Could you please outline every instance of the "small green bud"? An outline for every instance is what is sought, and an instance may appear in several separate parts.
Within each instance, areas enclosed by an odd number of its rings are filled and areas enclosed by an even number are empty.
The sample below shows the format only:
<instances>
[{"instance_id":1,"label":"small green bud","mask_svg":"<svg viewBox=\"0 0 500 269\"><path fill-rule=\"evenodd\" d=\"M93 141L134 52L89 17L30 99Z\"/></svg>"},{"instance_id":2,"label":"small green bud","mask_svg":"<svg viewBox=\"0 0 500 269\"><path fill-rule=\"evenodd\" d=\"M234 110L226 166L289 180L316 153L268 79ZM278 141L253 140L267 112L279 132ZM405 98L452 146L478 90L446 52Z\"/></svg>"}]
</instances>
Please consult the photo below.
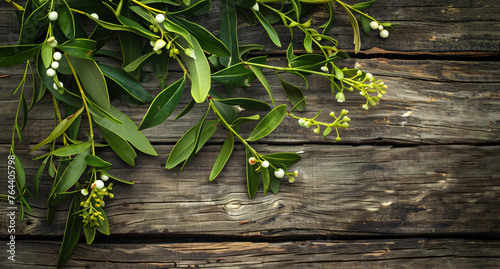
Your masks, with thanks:
<instances>
[{"instance_id":1,"label":"small green bud","mask_svg":"<svg viewBox=\"0 0 500 269\"><path fill-rule=\"evenodd\" d=\"M332 110L332 113L331 111L329 115L334 118L335 118L335 114Z\"/></svg>"},{"instance_id":2,"label":"small green bud","mask_svg":"<svg viewBox=\"0 0 500 269\"><path fill-rule=\"evenodd\" d=\"M348 114L348 110L344 109L341 111L341 116L344 116Z\"/></svg>"},{"instance_id":3,"label":"small green bud","mask_svg":"<svg viewBox=\"0 0 500 269\"><path fill-rule=\"evenodd\" d=\"M337 142L341 141L341 139L342 138L338 137L336 139Z\"/></svg>"},{"instance_id":4,"label":"small green bud","mask_svg":"<svg viewBox=\"0 0 500 269\"><path fill-rule=\"evenodd\" d=\"M369 110L369 108L367 104L364 104L363 106L362 104L362 108L366 110Z\"/></svg>"},{"instance_id":5,"label":"small green bud","mask_svg":"<svg viewBox=\"0 0 500 269\"><path fill-rule=\"evenodd\" d=\"M195 55L193 50L190 48L186 48L184 51L184 52L187 56L191 58L196 59L196 55Z\"/></svg>"},{"instance_id":6,"label":"small green bud","mask_svg":"<svg viewBox=\"0 0 500 269\"><path fill-rule=\"evenodd\" d=\"M374 98L369 98L368 101L369 105L374 106L376 106L376 104L375 100L372 99Z\"/></svg>"},{"instance_id":7,"label":"small green bud","mask_svg":"<svg viewBox=\"0 0 500 269\"><path fill-rule=\"evenodd\" d=\"M348 126L350 125L346 122L343 122L341 125L341 127L346 128L350 127Z\"/></svg>"},{"instance_id":8,"label":"small green bud","mask_svg":"<svg viewBox=\"0 0 500 269\"><path fill-rule=\"evenodd\" d=\"M319 128L315 128L313 131L314 133L319 134L320 130Z\"/></svg>"}]
</instances>

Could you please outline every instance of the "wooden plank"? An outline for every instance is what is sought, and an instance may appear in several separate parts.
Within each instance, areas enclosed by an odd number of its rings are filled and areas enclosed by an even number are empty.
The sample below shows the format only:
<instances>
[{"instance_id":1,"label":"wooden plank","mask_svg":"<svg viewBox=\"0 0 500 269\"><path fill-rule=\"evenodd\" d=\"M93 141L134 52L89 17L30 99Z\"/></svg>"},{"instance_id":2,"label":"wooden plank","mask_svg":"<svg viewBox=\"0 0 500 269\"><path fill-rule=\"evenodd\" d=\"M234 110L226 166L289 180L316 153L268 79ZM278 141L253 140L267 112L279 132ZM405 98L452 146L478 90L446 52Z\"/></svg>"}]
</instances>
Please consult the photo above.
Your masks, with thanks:
<instances>
[{"instance_id":1,"label":"wooden plank","mask_svg":"<svg viewBox=\"0 0 500 269\"><path fill-rule=\"evenodd\" d=\"M342 240L269 242L213 242L138 244L113 244L95 243L90 246L83 243L78 244L71 258L64 268L82 268L86 267L111 268L121 267L132 268L281 268L423 268L498 268L500 264L500 241L493 241L458 239L435 239L413 238L407 239L373 240ZM4 261L10 268L55 268L60 242L54 241L17 240L16 262Z\"/></svg>"},{"instance_id":2,"label":"wooden plank","mask_svg":"<svg viewBox=\"0 0 500 269\"><path fill-rule=\"evenodd\" d=\"M425 235L429 234L452 235L456 234L465 235L488 234L497 237L500 232L499 219L500 176L500 146L435 145L410 147L373 146L303 145L289 145L277 146L258 144L255 149L262 154L283 151L298 152L303 151L303 159L291 169L300 171L296 183L290 184L283 180L279 194L263 196L261 189L253 201L248 198L244 173L244 149L237 145L232 157L218 179L212 183L207 180L210 170L220 145L206 146L181 173L179 168L165 170L165 160L172 146L155 146L161 157L139 156L135 167L125 166L113 153L98 151L99 156L115 165L111 173L119 177L136 181L135 185L114 184L115 198L106 202L106 208L112 234L169 235L228 235L272 237L298 235L314 236L357 235ZM43 177L40 188L41 199L37 201L30 200L33 206L34 214L28 214L23 222L16 225L16 232L26 235L62 235L66 219L68 205L61 206L52 224L46 224L46 201L51 182L49 178ZM37 168L35 162L30 161L26 152L17 151L26 168L27 182L31 182ZM2 146L0 156L8 156L8 147ZM1 227L7 226L7 218L0 218ZM1 178L0 185L5 183L6 178ZM6 161L0 167L5 171ZM6 231L1 229L0 234L5 235ZM241 221L250 222L242 226Z\"/></svg>"},{"instance_id":3,"label":"wooden plank","mask_svg":"<svg viewBox=\"0 0 500 269\"><path fill-rule=\"evenodd\" d=\"M374 59L352 59L343 61L338 65L352 68L358 61L364 70L372 72L376 77L382 79L389 88L387 93L378 106L367 112L360 107L366 101L356 93L346 93L346 102L341 104L331 95L330 85L326 79L316 76L308 77L309 89L305 91L305 83L298 77L288 74L282 75L282 78L303 88L307 97L308 106L305 112L296 114L312 118L321 108L325 113L320 119L330 121L328 114L332 110L338 113L344 108L350 111L349 116L352 120L349 129L340 131L344 142L349 143L380 142L401 143L487 143L500 140L500 98L497 90L500 86L500 62L467 61L403 60L378 58ZM173 116L162 125L143 131L153 143L174 143L190 128L194 125L205 111L206 105L199 105L181 121L174 122ZM38 144L52 131L54 114L52 101L47 98L29 114L30 122L24 133L27 144ZM299 143L312 142L323 143L323 137L299 126L293 118L287 117L282 126L262 141L280 143L286 142ZM11 98L9 90L0 91L0 106L4 112L0 124L0 143L10 143L14 118L18 103L17 96ZM256 80L249 89L237 89L236 96L251 97L271 103L266 91ZM273 70L266 69L264 73L272 87L277 103L290 105ZM115 100L116 105L132 118L136 123L140 123L148 107L128 106ZM21 79L24 69L11 69L12 77L1 79L5 89L14 89ZM144 84L153 95L160 91L157 81ZM286 66L286 60L282 58L271 58L268 64L278 66ZM190 101L187 91L175 115ZM251 132L251 127L243 128L243 133L247 135ZM224 91L222 86L214 83L214 89ZM222 142L225 136L217 134L218 142ZM251 115L256 113L245 111L240 115ZM326 141L331 142L336 138L332 137Z\"/></svg>"}]
</instances>

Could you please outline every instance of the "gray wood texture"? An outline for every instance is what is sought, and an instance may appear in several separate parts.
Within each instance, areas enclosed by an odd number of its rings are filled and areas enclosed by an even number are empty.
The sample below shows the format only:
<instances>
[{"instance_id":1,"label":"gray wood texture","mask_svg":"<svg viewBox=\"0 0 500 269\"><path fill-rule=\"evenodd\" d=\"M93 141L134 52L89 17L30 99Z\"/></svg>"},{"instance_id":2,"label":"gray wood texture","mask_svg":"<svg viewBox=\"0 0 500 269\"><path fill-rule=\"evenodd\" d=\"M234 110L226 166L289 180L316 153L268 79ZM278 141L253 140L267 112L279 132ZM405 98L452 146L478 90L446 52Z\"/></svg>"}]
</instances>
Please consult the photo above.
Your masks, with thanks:
<instances>
[{"instance_id":1,"label":"gray wood texture","mask_svg":"<svg viewBox=\"0 0 500 269\"><path fill-rule=\"evenodd\" d=\"M352 67L357 63L390 86L387 94L377 106L368 111L362 110L363 98L355 93L346 94L346 103L337 103L326 80L310 76L306 112L296 114L312 117L321 108L325 122L329 112L347 109L352 120L347 130L341 130L342 142L334 143L335 135L325 140L287 117L282 125L266 138L252 145L261 153L285 151L302 152L302 160L290 169L300 171L294 184L283 181L278 195L258 193L252 201L248 198L244 170L244 147L238 143L228 164L216 180L209 183L208 175L227 133L221 127L204 148L182 172L177 168L165 170L165 162L175 142L198 121L205 108L197 105L180 123L169 119L163 125L143 131L159 154L157 158L139 154L135 167L128 166L109 150L99 148L99 156L113 163L113 175L134 181L135 185L114 184L115 198L106 202L106 211L110 222L111 236L97 236L95 244L89 245L81 240L66 268L263 268L500 268L500 61L499 1L415 1L378 0L368 13L382 20L401 24L388 39L362 36L362 52L338 64L343 67ZM51 183L50 176L44 175L40 184L40 200L30 200L34 212L16 224L17 258L13 263L2 256L0 268L55 268L66 220L68 203L59 206L52 224L46 222L46 202ZM25 142L15 147L25 167L28 182L32 181L40 163L30 159L46 151L28 152L51 132L54 123L52 101L47 98L29 114L30 122L23 133ZM23 67L0 68L0 75L11 75L0 79L0 158L5 159L9 152L13 123L18 97L10 94L23 76ZM260 43L270 44L262 53L271 53L269 64L286 66L284 48L275 48L260 28L242 21L238 31L241 44ZM16 44L19 27L10 6L3 1L0 5L0 45ZM338 9L335 26L329 33L339 41L339 48L352 51L352 33L346 14ZM270 101L263 87L256 80L250 88L236 90L238 95ZM148 107L129 106L120 101L112 102L139 124ZM264 70L278 102L289 104L273 71ZM213 1L215 14L199 18L208 29L218 33L218 1ZM325 10L319 8L310 13L314 25L321 25L327 17ZM6 246L8 220L4 215L0 220L0 245ZM291 41L288 28L276 27L284 45ZM283 75L284 79L305 89L305 83L298 77ZM296 30L293 43L297 53L301 53L301 34ZM144 85L153 95L159 92L158 82L152 81ZM7 171L5 161L0 163L0 171ZM0 177L0 186L6 186L6 177ZM185 95L179 107L186 105L189 100ZM243 111L240 115L250 115L261 112ZM252 126L241 129L248 136ZM214 82L214 89L224 89ZM168 81L176 80L175 73Z\"/></svg>"}]
</instances>

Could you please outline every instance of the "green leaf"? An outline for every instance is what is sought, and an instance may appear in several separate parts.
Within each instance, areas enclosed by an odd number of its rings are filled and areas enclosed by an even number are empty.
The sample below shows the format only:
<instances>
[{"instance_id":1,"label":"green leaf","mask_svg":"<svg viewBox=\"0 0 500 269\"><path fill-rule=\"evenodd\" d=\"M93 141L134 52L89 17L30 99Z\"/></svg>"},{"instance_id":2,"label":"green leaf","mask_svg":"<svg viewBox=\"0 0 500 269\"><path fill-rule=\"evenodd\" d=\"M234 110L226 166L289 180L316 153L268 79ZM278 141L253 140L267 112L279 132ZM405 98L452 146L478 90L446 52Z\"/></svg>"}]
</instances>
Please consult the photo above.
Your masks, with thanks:
<instances>
[{"instance_id":1,"label":"green leaf","mask_svg":"<svg viewBox=\"0 0 500 269\"><path fill-rule=\"evenodd\" d=\"M58 5L59 7L58 14L59 14L57 22L59 26L68 39L75 39L75 23L73 15L67 3L63 0L61 0Z\"/></svg>"},{"instance_id":2,"label":"green leaf","mask_svg":"<svg viewBox=\"0 0 500 269\"><path fill-rule=\"evenodd\" d=\"M168 16L169 19L175 23L181 26L191 33L198 41L203 49L208 52L220 56L230 56L230 52L228 48L224 44L224 43L215 37L211 32L199 25L177 16Z\"/></svg>"},{"instance_id":3,"label":"green leaf","mask_svg":"<svg viewBox=\"0 0 500 269\"><path fill-rule=\"evenodd\" d=\"M187 55L186 55L183 50L180 54L183 60L186 64L190 74L191 80L191 94L194 100L198 103L204 102L210 89L211 85L211 72L209 64L207 59L204 53L197 40L193 37L189 35L190 41L193 45L194 59ZM184 48L188 48L188 42L182 39L178 41Z\"/></svg>"},{"instance_id":4,"label":"green leaf","mask_svg":"<svg viewBox=\"0 0 500 269\"><path fill-rule=\"evenodd\" d=\"M129 74L118 68L103 64L98 64L99 67L103 73L109 83L110 89L114 89L119 95L122 99L126 99L135 104L144 104L153 100L153 96L148 92L144 88L141 83L132 78Z\"/></svg>"},{"instance_id":5,"label":"green leaf","mask_svg":"<svg viewBox=\"0 0 500 269\"><path fill-rule=\"evenodd\" d=\"M334 65L333 64L334 73L335 71L335 76L338 80L342 81L344 78L344 73L341 69Z\"/></svg>"},{"instance_id":6,"label":"green leaf","mask_svg":"<svg viewBox=\"0 0 500 269\"><path fill-rule=\"evenodd\" d=\"M343 4L341 4L345 10L348 16L350 22L352 26L354 38L353 44L355 45L355 53L358 53L360 49L361 43L360 35L359 30L359 26L357 20L349 9L348 7Z\"/></svg>"},{"instance_id":7,"label":"green leaf","mask_svg":"<svg viewBox=\"0 0 500 269\"><path fill-rule=\"evenodd\" d=\"M77 134L78 136L78 131L80 127L82 115L78 115L72 124L68 127L67 131L67 135L68 135L70 139L76 139ZM79 107L74 107L70 105L66 105L66 115L71 115L76 113L79 109Z\"/></svg>"},{"instance_id":8,"label":"green leaf","mask_svg":"<svg viewBox=\"0 0 500 269\"><path fill-rule=\"evenodd\" d=\"M250 165L248 161L245 161L246 165L247 183L247 187L249 196L252 200L255 195L256 195L259 185L260 181L260 177L259 173L255 171L255 166ZM246 160L250 160L248 158L255 157L247 147L245 147L246 149Z\"/></svg>"},{"instance_id":9,"label":"green leaf","mask_svg":"<svg viewBox=\"0 0 500 269\"><path fill-rule=\"evenodd\" d=\"M101 20L96 20L89 15L88 16L88 17L96 22L101 26L109 30L116 31L124 31L129 32L142 36L151 40L156 40L160 37L158 35L154 34L149 31L145 30L142 26L139 28L134 27L127 25L120 25L111 23ZM123 22L123 18L121 18L121 22ZM124 21L128 22L130 21L126 20Z\"/></svg>"},{"instance_id":10,"label":"green leaf","mask_svg":"<svg viewBox=\"0 0 500 269\"><path fill-rule=\"evenodd\" d=\"M375 2L375 0L373 0L369 1L360 3L357 3L353 5L352 4L352 8L359 10L363 10L372 7Z\"/></svg>"},{"instance_id":11,"label":"green leaf","mask_svg":"<svg viewBox=\"0 0 500 269\"><path fill-rule=\"evenodd\" d=\"M270 182L270 173L271 171L267 168L261 167L261 171L260 172L262 176L263 185L264 191L264 196L266 195L269 188Z\"/></svg>"},{"instance_id":12,"label":"green leaf","mask_svg":"<svg viewBox=\"0 0 500 269\"><path fill-rule=\"evenodd\" d=\"M76 118L77 116L81 114L84 108L85 107L82 107L74 114L68 117L61 122L61 123L57 125L48 137L38 144L33 147L30 151L31 152L35 150L52 141L57 138L65 132L67 128L71 125Z\"/></svg>"},{"instance_id":13,"label":"green leaf","mask_svg":"<svg viewBox=\"0 0 500 269\"><path fill-rule=\"evenodd\" d=\"M259 119L261 117L257 114L252 116L246 117L241 117L235 120L232 125L234 127L236 127L242 124L247 122L251 122Z\"/></svg>"},{"instance_id":14,"label":"green leaf","mask_svg":"<svg viewBox=\"0 0 500 269\"><path fill-rule=\"evenodd\" d=\"M238 63L214 73L211 75L212 80L228 85L243 86L249 86L249 84L255 77L255 75L251 68L246 66L245 63ZM250 62L260 64L265 64L266 60L267 60L267 56L262 56L256 57L247 61Z\"/></svg>"},{"instance_id":15,"label":"green leaf","mask_svg":"<svg viewBox=\"0 0 500 269\"><path fill-rule=\"evenodd\" d=\"M227 137L225 141L217 158L216 159L210 174L209 179L211 181L212 181L217 177L224 167L232 153L234 145L234 137L232 132L229 132Z\"/></svg>"},{"instance_id":16,"label":"green leaf","mask_svg":"<svg viewBox=\"0 0 500 269\"><path fill-rule=\"evenodd\" d=\"M327 136L332 130L331 126L329 126L324 130L323 135L325 140Z\"/></svg>"},{"instance_id":17,"label":"green leaf","mask_svg":"<svg viewBox=\"0 0 500 269\"><path fill-rule=\"evenodd\" d=\"M110 102L109 95L106 82L104 76L102 72L95 61L76 57L68 56L70 62L78 76L82 85L83 85L84 89L89 96L97 105L106 110L110 110Z\"/></svg>"},{"instance_id":18,"label":"green leaf","mask_svg":"<svg viewBox=\"0 0 500 269\"><path fill-rule=\"evenodd\" d=\"M78 39L70 40L57 47L60 50L74 57L86 59L93 62L94 56L94 52L97 44L95 40L87 39L80 38Z\"/></svg>"},{"instance_id":19,"label":"green leaf","mask_svg":"<svg viewBox=\"0 0 500 269\"><path fill-rule=\"evenodd\" d=\"M112 122L118 124L124 124L121 121L112 115L107 111L98 106L93 102L90 99L86 98L89 110L92 116L98 117L102 118L102 117L106 118Z\"/></svg>"},{"instance_id":20,"label":"green leaf","mask_svg":"<svg viewBox=\"0 0 500 269\"><path fill-rule=\"evenodd\" d=\"M258 100L246 98L229 98L225 99L214 99L218 102L221 102L225 104L232 105L237 105L247 110L269 110L271 109L270 105L264 102Z\"/></svg>"},{"instance_id":21,"label":"green leaf","mask_svg":"<svg viewBox=\"0 0 500 269\"><path fill-rule=\"evenodd\" d=\"M126 163L132 166L136 165L134 160L137 156L136 152L128 142L120 136L102 126L97 125L100 131L106 141L116 154Z\"/></svg>"},{"instance_id":22,"label":"green leaf","mask_svg":"<svg viewBox=\"0 0 500 269\"><path fill-rule=\"evenodd\" d=\"M18 186L18 191L21 192L24 190L26 180L24 168L20 160L15 153L12 154L15 156L14 160L14 164L16 171L16 182Z\"/></svg>"},{"instance_id":23,"label":"green leaf","mask_svg":"<svg viewBox=\"0 0 500 269\"><path fill-rule=\"evenodd\" d=\"M271 39L276 46L281 47L281 43L278 35L274 29L271 25L261 13L252 9L252 11L255 15L259 21L265 29Z\"/></svg>"},{"instance_id":24,"label":"green leaf","mask_svg":"<svg viewBox=\"0 0 500 269\"><path fill-rule=\"evenodd\" d=\"M195 125L180 138L170 153L166 163L166 169L172 169L183 161L187 159L195 147L196 141L196 137L198 129L198 125ZM196 151L198 151L206 142L212 136L216 129L215 124L219 121L207 121L203 123Z\"/></svg>"},{"instance_id":25,"label":"green leaf","mask_svg":"<svg viewBox=\"0 0 500 269\"><path fill-rule=\"evenodd\" d=\"M274 98L272 92L271 88L267 80L260 70L254 66L250 65L249 67L259 80L265 88L268 93L273 104L273 106L276 106Z\"/></svg>"},{"instance_id":26,"label":"green leaf","mask_svg":"<svg viewBox=\"0 0 500 269\"><path fill-rule=\"evenodd\" d=\"M108 176L108 177L113 179L119 182L126 184L133 185L134 183L134 182L118 178L117 177L110 174L104 171L100 171L100 173Z\"/></svg>"},{"instance_id":27,"label":"green leaf","mask_svg":"<svg viewBox=\"0 0 500 269\"><path fill-rule=\"evenodd\" d=\"M87 155L85 158L85 163L86 161L87 165L98 168L106 168L111 166L112 164L103 160L99 157L94 155Z\"/></svg>"},{"instance_id":28,"label":"green leaf","mask_svg":"<svg viewBox=\"0 0 500 269\"><path fill-rule=\"evenodd\" d=\"M258 124L254 129L247 140L248 141L255 141L260 139L266 136L272 132L281 122L284 118L286 113L286 105L280 105L268 113Z\"/></svg>"},{"instance_id":29,"label":"green leaf","mask_svg":"<svg viewBox=\"0 0 500 269\"><path fill-rule=\"evenodd\" d=\"M170 85L157 95L151 104L139 127L139 130L147 129L160 124L168 118L173 112L177 106L184 90L185 86L186 77L184 76L176 82Z\"/></svg>"},{"instance_id":30,"label":"green leaf","mask_svg":"<svg viewBox=\"0 0 500 269\"><path fill-rule=\"evenodd\" d=\"M189 44L189 47L193 47L193 45L191 41L190 33L187 30L171 21L167 18L164 22L163 25L167 31L172 32L176 34L181 37L185 41ZM188 46L183 45L184 48L188 48Z\"/></svg>"},{"instance_id":31,"label":"green leaf","mask_svg":"<svg viewBox=\"0 0 500 269\"><path fill-rule=\"evenodd\" d=\"M124 124L118 124L111 122L108 118L94 116L93 118L97 125L103 127L119 136L123 139L127 141L136 148L140 151L148 155L157 156L156 152L148 140L138 128L136 124L127 116L115 107L111 106L111 108L108 112L114 117L121 121ZM114 149L113 146L109 145Z\"/></svg>"},{"instance_id":32,"label":"green leaf","mask_svg":"<svg viewBox=\"0 0 500 269\"><path fill-rule=\"evenodd\" d=\"M208 107L205 113L200 119L198 125L197 125L195 134L196 134L194 141L193 149L191 151L189 155L184 162L181 168L181 172L190 160L191 160L201 147L198 148L198 146L200 139L202 129L205 120L207 116L209 111L210 111L210 107Z\"/></svg>"},{"instance_id":33,"label":"green leaf","mask_svg":"<svg viewBox=\"0 0 500 269\"><path fill-rule=\"evenodd\" d=\"M155 54L155 53L156 52L152 51L139 57L134 60L127 65L123 67L123 71L128 72L132 72L140 68L146 64L148 63L149 58Z\"/></svg>"},{"instance_id":34,"label":"green leaf","mask_svg":"<svg viewBox=\"0 0 500 269\"><path fill-rule=\"evenodd\" d=\"M308 33L307 32L303 42L304 46L305 49L307 53L313 53L312 44L313 37Z\"/></svg>"},{"instance_id":35,"label":"green leaf","mask_svg":"<svg viewBox=\"0 0 500 269\"><path fill-rule=\"evenodd\" d=\"M47 163L50 157L50 155L48 155L44 160L38 169L36 175L35 173L34 184L35 197L37 200L38 194L38 189L40 180Z\"/></svg>"},{"instance_id":36,"label":"green leaf","mask_svg":"<svg viewBox=\"0 0 500 269\"><path fill-rule=\"evenodd\" d=\"M323 29L322 32L323 35L326 35L330 30L335 20L334 8L333 7L333 2L325 3L325 4L328 8L329 14L329 18L327 22L319 27Z\"/></svg>"},{"instance_id":37,"label":"green leaf","mask_svg":"<svg viewBox=\"0 0 500 269\"><path fill-rule=\"evenodd\" d=\"M360 17L360 21L364 32L368 37L371 32L370 21L371 23L370 19L362 15Z\"/></svg>"},{"instance_id":38,"label":"green leaf","mask_svg":"<svg viewBox=\"0 0 500 269\"><path fill-rule=\"evenodd\" d=\"M256 0L233 0L236 5L247 8L251 8L256 4Z\"/></svg>"},{"instance_id":39,"label":"green leaf","mask_svg":"<svg viewBox=\"0 0 500 269\"><path fill-rule=\"evenodd\" d=\"M47 88L53 96L59 100L60 100L65 103L75 107L81 107L82 105L82 101L74 97L69 94L61 94L53 87L54 81L54 77L51 77L47 76L46 72L47 68L44 67L41 59L37 59L36 61L38 74L45 87L42 87L46 90Z\"/></svg>"},{"instance_id":40,"label":"green leaf","mask_svg":"<svg viewBox=\"0 0 500 269\"><path fill-rule=\"evenodd\" d=\"M64 171L54 188L49 199L50 200L56 193L65 192L75 184L86 169L87 165L85 161L85 157L91 152L87 149L76 156L67 167ZM62 173L59 170L58 173Z\"/></svg>"},{"instance_id":41,"label":"green leaf","mask_svg":"<svg viewBox=\"0 0 500 269\"><path fill-rule=\"evenodd\" d=\"M213 102L214 105L219 113L224 119L228 124L232 124L238 117L237 113L236 113L235 109L232 105L226 104L222 102L218 102L218 101L214 99Z\"/></svg>"},{"instance_id":42,"label":"green leaf","mask_svg":"<svg viewBox=\"0 0 500 269\"><path fill-rule=\"evenodd\" d=\"M278 76L280 80L282 86L288 98L294 107L296 106L297 111L304 111L306 104L304 98L305 98L303 93L301 89L298 87L283 80Z\"/></svg>"},{"instance_id":43,"label":"green leaf","mask_svg":"<svg viewBox=\"0 0 500 269\"><path fill-rule=\"evenodd\" d=\"M91 244L94 240L95 239L96 231L95 227L90 227L90 225L86 225L83 229L87 244Z\"/></svg>"},{"instance_id":44,"label":"green leaf","mask_svg":"<svg viewBox=\"0 0 500 269\"><path fill-rule=\"evenodd\" d=\"M237 31L237 15L235 6L233 0L222 0L221 2L220 15L221 13L220 24L220 40L226 45L230 52L230 56L228 57L226 56L220 57L219 62L224 66L228 67L233 65L239 62L239 51Z\"/></svg>"},{"instance_id":45,"label":"green leaf","mask_svg":"<svg viewBox=\"0 0 500 269\"><path fill-rule=\"evenodd\" d=\"M26 8L24 11L22 21L21 32L19 35L19 40L18 44L22 45L25 44L31 44L39 37L46 32L49 21L46 17L48 13L48 9L50 1L46 1L37 7L33 5L36 9Z\"/></svg>"},{"instance_id":46,"label":"green leaf","mask_svg":"<svg viewBox=\"0 0 500 269\"><path fill-rule=\"evenodd\" d=\"M22 63L25 63L39 52L42 47L42 44L38 44L34 45L25 45L3 46L0 47L0 67L10 67L15 66Z\"/></svg>"},{"instance_id":47,"label":"green leaf","mask_svg":"<svg viewBox=\"0 0 500 269\"><path fill-rule=\"evenodd\" d=\"M78 242L80 235L83 223L78 213L77 213L80 209L80 200L77 195L74 195L69 209L64 235L59 254L57 265L58 267L62 267L67 261L70 257Z\"/></svg>"},{"instance_id":48,"label":"green leaf","mask_svg":"<svg viewBox=\"0 0 500 269\"><path fill-rule=\"evenodd\" d=\"M265 47L264 45L252 44L248 45L243 45L239 47L239 58L243 58L243 56L247 53L252 50L258 50L262 51Z\"/></svg>"},{"instance_id":49,"label":"green leaf","mask_svg":"<svg viewBox=\"0 0 500 269\"><path fill-rule=\"evenodd\" d=\"M196 103L194 99L191 99L190 103L176 116L175 120L177 120L184 116L185 115L193 108Z\"/></svg>"},{"instance_id":50,"label":"green leaf","mask_svg":"<svg viewBox=\"0 0 500 269\"><path fill-rule=\"evenodd\" d=\"M168 77L168 73L170 61L170 57L169 57L168 53L160 53L162 54L157 54L152 57L153 75L157 78L162 77L160 78L165 79Z\"/></svg>"},{"instance_id":51,"label":"green leaf","mask_svg":"<svg viewBox=\"0 0 500 269\"><path fill-rule=\"evenodd\" d=\"M100 226L97 226L96 230L106 235L110 235L109 224L108 219L104 210L102 207L99 207L95 209L102 214L100 216L104 218L104 220L101 220L99 217L98 219Z\"/></svg>"},{"instance_id":52,"label":"green leaf","mask_svg":"<svg viewBox=\"0 0 500 269\"><path fill-rule=\"evenodd\" d=\"M86 142L77 144L69 145L59 148L53 151L53 155L58 156L69 156L77 154L86 150L92 145L92 141L88 141Z\"/></svg>"},{"instance_id":53,"label":"green leaf","mask_svg":"<svg viewBox=\"0 0 500 269\"><path fill-rule=\"evenodd\" d=\"M123 59L122 67L128 66L137 59L142 57L143 40L142 38L138 38L135 34L127 32L121 32L117 35L119 35L120 43ZM140 74L139 70L135 70L135 75L138 79Z\"/></svg>"},{"instance_id":54,"label":"green leaf","mask_svg":"<svg viewBox=\"0 0 500 269\"><path fill-rule=\"evenodd\" d=\"M45 68L49 68L51 66L53 54L53 48L51 47L45 42L42 46L41 49L41 57Z\"/></svg>"},{"instance_id":55,"label":"green leaf","mask_svg":"<svg viewBox=\"0 0 500 269\"><path fill-rule=\"evenodd\" d=\"M299 161L300 161L301 157L299 154L290 152L282 152L280 153L275 153L264 155L263 157L275 166L279 166L281 164L286 166L290 166L293 165Z\"/></svg>"},{"instance_id":56,"label":"green leaf","mask_svg":"<svg viewBox=\"0 0 500 269\"><path fill-rule=\"evenodd\" d=\"M270 180L269 189L273 194L277 194L279 192L280 186L280 179L279 179L274 176L274 172L270 172Z\"/></svg>"}]
</instances>

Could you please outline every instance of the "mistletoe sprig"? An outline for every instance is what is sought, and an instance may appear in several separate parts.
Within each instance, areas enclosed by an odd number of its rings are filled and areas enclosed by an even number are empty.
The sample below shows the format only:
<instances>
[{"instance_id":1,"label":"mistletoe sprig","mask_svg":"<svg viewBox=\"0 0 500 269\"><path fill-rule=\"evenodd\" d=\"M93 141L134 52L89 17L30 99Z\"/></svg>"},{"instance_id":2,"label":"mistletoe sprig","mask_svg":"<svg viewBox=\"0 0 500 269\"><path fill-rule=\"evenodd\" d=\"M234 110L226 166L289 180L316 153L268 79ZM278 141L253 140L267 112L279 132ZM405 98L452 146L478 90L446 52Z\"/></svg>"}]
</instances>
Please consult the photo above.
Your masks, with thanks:
<instances>
[{"instance_id":1,"label":"mistletoe sprig","mask_svg":"<svg viewBox=\"0 0 500 269\"><path fill-rule=\"evenodd\" d=\"M322 76L331 84L332 101L345 102L345 91L356 91L366 99L363 109L375 106L386 92L387 86L371 74L357 69L339 68L334 61L340 58L348 58L348 54L337 48L339 42L328 35L334 22L334 7L338 6L347 13L353 29L355 53L360 50L361 41L358 17L365 34L377 29L382 39L389 36L388 28L396 25L388 22L382 23L362 11L374 4L375 0L351 5L339 0L220 0L220 37L216 36L192 19L211 11L211 0L29 0L23 5L4 0L15 8L20 24L19 42L15 45L0 47L0 67L25 66L24 76L12 94L20 96L13 128L9 161L16 169L17 200L21 205L20 220L24 215L24 208L31 212L28 196L37 199L40 179L46 171L53 181L48 197L47 221L51 223L57 206L67 199L71 201L57 266L62 266L69 258L83 230L87 243L92 243L97 233L110 234L109 225L105 210L106 200L115 198L112 192L114 182L134 184L112 175L112 164L99 157L97 148L111 148L126 164L135 165L136 151L155 156L156 152L142 131L163 124L175 111L184 92L189 89L192 101L177 114L176 120L189 113L195 105L206 108L199 120L177 142L166 161L166 168L171 169L182 164L182 171L220 126L228 132L208 178L211 182L220 174L230 157L237 141L246 148L246 175L249 198L255 197L262 181L264 196L269 191L278 193L281 179L287 176L289 182L294 182L299 175L297 170L287 171L302 158L299 154L290 152L258 153L251 144L264 138L276 129L287 116L298 120L299 125L313 130L317 134L322 133L325 139L334 129L340 142L339 128L348 128L350 120L345 109L337 116L331 111L332 123L319 121L321 109L313 119L296 114L306 109L306 98L301 88L282 79L284 72L298 76L308 85L309 76ZM29 112L44 98L49 98L53 105L54 115L53 129L42 142L32 147L31 151L44 150L33 160L42 161L31 185L26 184L26 176L21 162L15 153L16 137L23 143L22 131L27 125ZM265 46L258 44L238 45L238 14L244 14L251 24L260 24L275 46L283 47L275 27L289 27L292 36L298 31L303 37L303 51L297 56L291 43L287 49L287 66L267 65L267 56L251 57L253 50L262 50ZM139 126L111 103L111 98L119 98L132 105L150 105ZM249 87L257 79L267 91L269 99L265 101L234 96L234 88ZM277 104L274 98L275 91L264 76L263 69L274 70L291 105ZM153 76L159 80L162 91L153 97L141 84L149 75L142 68L149 63L152 67ZM314 26L311 19L304 19L308 11L322 5L330 15L326 24ZM32 97L29 106L26 100L26 83L28 76L32 77ZM239 132L241 125L258 121L250 135ZM107 44L116 37L120 43L119 51L109 50ZM268 113L242 117L238 114L242 109ZM222 93L211 87L212 82L224 84L226 91ZM180 77L168 69L175 64L183 71ZM85 117L89 128L84 130L80 126ZM94 139L99 132L104 141Z\"/></svg>"}]
</instances>

